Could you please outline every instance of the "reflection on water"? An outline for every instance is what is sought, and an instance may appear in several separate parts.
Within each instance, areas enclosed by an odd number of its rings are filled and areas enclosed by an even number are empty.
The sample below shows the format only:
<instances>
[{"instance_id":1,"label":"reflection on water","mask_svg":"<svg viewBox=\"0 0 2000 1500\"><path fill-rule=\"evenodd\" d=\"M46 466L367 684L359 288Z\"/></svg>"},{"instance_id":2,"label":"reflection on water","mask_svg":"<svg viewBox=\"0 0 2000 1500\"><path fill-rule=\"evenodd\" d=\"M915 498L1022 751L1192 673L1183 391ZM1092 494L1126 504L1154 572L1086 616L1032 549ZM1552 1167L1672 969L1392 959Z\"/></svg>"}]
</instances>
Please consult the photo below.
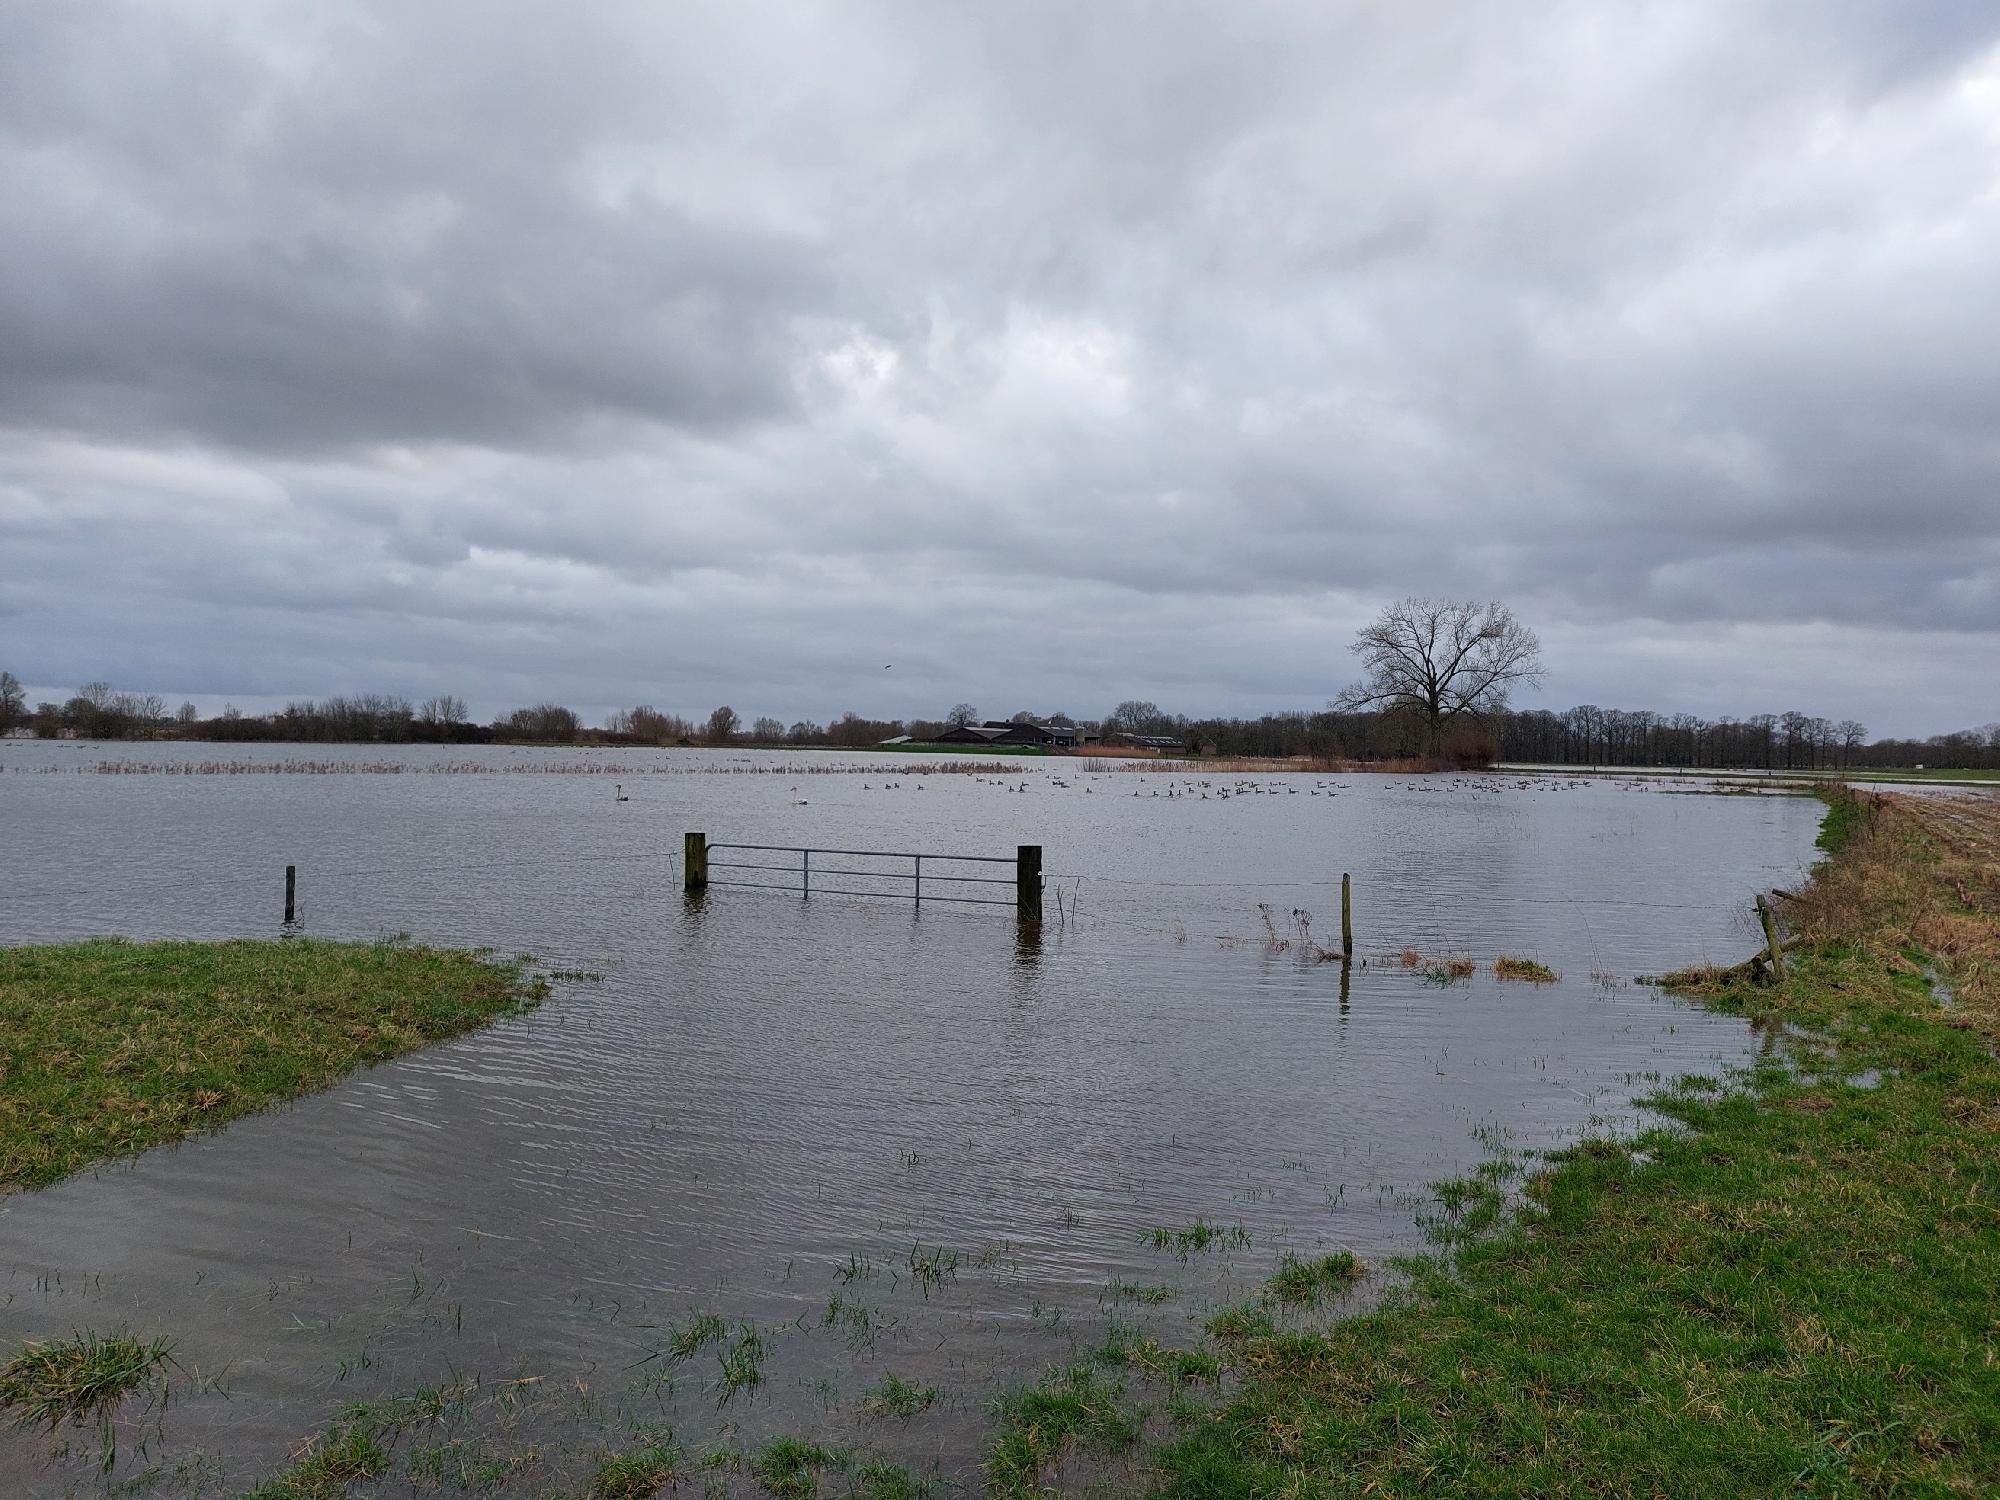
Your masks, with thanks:
<instances>
[{"instance_id":1,"label":"reflection on water","mask_svg":"<svg viewBox=\"0 0 2000 1500\"><path fill-rule=\"evenodd\" d=\"M1755 1046L1745 1029L1630 984L1632 975L1746 952L1749 892L1798 877L1818 811L1800 799L1664 796L1637 785L1518 778L1182 778L1036 763L983 775L917 775L886 758L494 750L313 750L312 759L515 768L617 764L627 802L596 774L69 775L104 759L299 760L297 748L3 745L0 768L0 942L87 935L269 935L281 919L283 866L296 863L306 932L486 945L599 977L562 983L540 1013L379 1068L293 1107L6 1204L0 1214L3 1340L121 1324L175 1335L183 1368L221 1377L228 1394L177 1397L160 1449L214 1455L193 1486L224 1494L263 1474L349 1400L458 1376L544 1376L637 1400L688 1438L754 1444L782 1431L860 1442L964 1480L978 1457L986 1401L1122 1318L1184 1342L1216 1302L1252 1291L1283 1251L1346 1246L1372 1262L1412 1247L1426 1183L1467 1170L1489 1147L1535 1148L1590 1126L1625 1126L1650 1077L1727 1066ZM735 842L997 854L1040 842L1065 903L1029 941L1003 911L721 889L685 898L677 859L687 829ZM656 1354L693 1307L766 1331L765 1385L719 1408L714 1351L680 1365ZM1563 974L1559 984L1435 983L1394 956L1409 947L1428 957L1530 955ZM860 1411L861 1392L890 1370L945 1392L923 1419L884 1433ZM0 1490L57 1494L88 1471L41 1467L45 1440L0 1438ZM1248 1230L1250 1247L1175 1260L1141 1236L1200 1218ZM1354 874L1358 966L1316 962L1299 933L1337 940L1341 872ZM950 1279L920 1281L911 1264L937 1249L957 1258ZM1157 1306L1118 1301L1117 1282L1174 1287Z\"/></svg>"}]
</instances>

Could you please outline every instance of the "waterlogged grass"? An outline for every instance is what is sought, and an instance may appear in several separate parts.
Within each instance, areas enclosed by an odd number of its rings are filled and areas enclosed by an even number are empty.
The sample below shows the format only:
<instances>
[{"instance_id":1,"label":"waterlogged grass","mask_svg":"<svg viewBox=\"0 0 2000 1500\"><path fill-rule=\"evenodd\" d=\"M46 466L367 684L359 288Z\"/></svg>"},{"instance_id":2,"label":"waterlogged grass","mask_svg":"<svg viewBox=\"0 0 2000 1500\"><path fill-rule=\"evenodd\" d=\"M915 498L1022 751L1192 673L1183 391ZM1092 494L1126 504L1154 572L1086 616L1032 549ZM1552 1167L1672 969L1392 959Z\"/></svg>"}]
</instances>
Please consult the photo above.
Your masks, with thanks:
<instances>
[{"instance_id":1,"label":"waterlogged grass","mask_svg":"<svg viewBox=\"0 0 2000 1500\"><path fill-rule=\"evenodd\" d=\"M1059 1465L1076 1448L1108 1453L1132 1448L1140 1438L1142 1415L1125 1409L1123 1382L1102 1373L1095 1361L1086 1361L1050 1375L1036 1386L1005 1397L998 1405L999 1429L988 1453L987 1476L991 1493L1006 1497L1038 1496L1049 1486Z\"/></svg>"},{"instance_id":2,"label":"waterlogged grass","mask_svg":"<svg viewBox=\"0 0 2000 1500\"><path fill-rule=\"evenodd\" d=\"M395 1056L533 1005L543 990L514 967L474 953L388 943L354 944L294 939L266 942L133 944L114 940L0 949L0 1191L45 1186L97 1161L198 1134L283 1100L323 1088L356 1068Z\"/></svg>"},{"instance_id":3,"label":"waterlogged grass","mask_svg":"<svg viewBox=\"0 0 2000 1500\"><path fill-rule=\"evenodd\" d=\"M889 1373L863 1398L863 1410L872 1416L907 1421L927 1410L936 1402L939 1393L935 1387L919 1386Z\"/></svg>"},{"instance_id":4,"label":"waterlogged grass","mask_svg":"<svg viewBox=\"0 0 2000 1500\"><path fill-rule=\"evenodd\" d=\"M1193 1223L1184 1228L1157 1226L1142 1232L1139 1240L1155 1249L1168 1251L1184 1262L1193 1254L1219 1250L1247 1248L1252 1241L1248 1230L1240 1226L1218 1226L1198 1217Z\"/></svg>"},{"instance_id":5,"label":"waterlogged grass","mask_svg":"<svg viewBox=\"0 0 2000 1500\"><path fill-rule=\"evenodd\" d=\"M1340 1251L1312 1259L1304 1259L1288 1254L1281 1258L1278 1269L1266 1283L1269 1295L1279 1302L1297 1305L1314 1305L1332 1295L1346 1291L1362 1278L1365 1272L1361 1261L1351 1252Z\"/></svg>"},{"instance_id":6,"label":"waterlogged grass","mask_svg":"<svg viewBox=\"0 0 2000 1500\"><path fill-rule=\"evenodd\" d=\"M840 1464L838 1455L822 1446L787 1437L774 1441L751 1464L751 1473L766 1491L780 1500L810 1500L817 1495L820 1471Z\"/></svg>"},{"instance_id":7,"label":"waterlogged grass","mask_svg":"<svg viewBox=\"0 0 2000 1500\"><path fill-rule=\"evenodd\" d=\"M1173 1299L1178 1293L1174 1286L1162 1283L1144 1284L1121 1279L1113 1281L1107 1290L1112 1297L1145 1305L1159 1305Z\"/></svg>"},{"instance_id":8,"label":"waterlogged grass","mask_svg":"<svg viewBox=\"0 0 2000 1500\"><path fill-rule=\"evenodd\" d=\"M384 1475L389 1466L388 1454L376 1433L365 1424L335 1427L314 1442L309 1451L287 1469L250 1492L245 1500L342 1500L354 1484Z\"/></svg>"},{"instance_id":9,"label":"waterlogged grass","mask_svg":"<svg viewBox=\"0 0 2000 1500\"><path fill-rule=\"evenodd\" d=\"M1865 807L1835 839L1837 858L1799 905L1800 947L1785 981L1764 987L1739 978L1703 994L1706 1005L1750 1018L1774 1043L1761 1065L1731 1081L1687 1080L1654 1101L1667 1123L1629 1143L1589 1140L1558 1156L1509 1208L1495 1172L1437 1188L1439 1210L1426 1219L1439 1251L1408 1264L1408 1283L1378 1311L1324 1328L1283 1329L1260 1307L1224 1308L1207 1327L1231 1381L1229 1398L1150 1453L1157 1492L1173 1496L1551 1494L1993 1493L2000 1489L2000 1363L1994 1309L2000 1275L2000 1066L1992 1052L2000 873L1976 828L1950 844L1935 812ZM1942 1007L1907 950L1920 932L1940 939L1924 951L1962 998Z\"/></svg>"},{"instance_id":10,"label":"waterlogged grass","mask_svg":"<svg viewBox=\"0 0 2000 1500\"><path fill-rule=\"evenodd\" d=\"M608 1457L598 1464L592 1479L591 1495L597 1500L642 1500L675 1484L679 1476L682 1453L678 1443L662 1435L649 1440L635 1449Z\"/></svg>"},{"instance_id":11,"label":"waterlogged grass","mask_svg":"<svg viewBox=\"0 0 2000 1500\"><path fill-rule=\"evenodd\" d=\"M717 1404L726 1404L739 1393L753 1392L764 1383L763 1365L768 1355L768 1344L761 1334L746 1323L739 1331L738 1335L719 1355L720 1381Z\"/></svg>"},{"instance_id":12,"label":"waterlogged grass","mask_svg":"<svg viewBox=\"0 0 2000 1500\"><path fill-rule=\"evenodd\" d=\"M695 1310L691 1312L687 1320L670 1328L666 1351L671 1358L678 1361L689 1359L708 1346L726 1341L728 1335L727 1324L720 1316Z\"/></svg>"},{"instance_id":13,"label":"waterlogged grass","mask_svg":"<svg viewBox=\"0 0 2000 1500\"><path fill-rule=\"evenodd\" d=\"M1502 980L1543 984L1552 984L1558 982L1560 976L1537 960L1513 955L1501 955L1494 964L1495 976Z\"/></svg>"},{"instance_id":14,"label":"waterlogged grass","mask_svg":"<svg viewBox=\"0 0 2000 1500\"><path fill-rule=\"evenodd\" d=\"M101 1467L107 1472L115 1465L115 1418L125 1398L156 1383L170 1359L171 1341L164 1339L142 1340L122 1331L107 1335L84 1332L63 1340L30 1343L0 1368L0 1407L22 1427L44 1427L53 1433L66 1425L80 1427L94 1423L99 1429Z\"/></svg>"}]
</instances>

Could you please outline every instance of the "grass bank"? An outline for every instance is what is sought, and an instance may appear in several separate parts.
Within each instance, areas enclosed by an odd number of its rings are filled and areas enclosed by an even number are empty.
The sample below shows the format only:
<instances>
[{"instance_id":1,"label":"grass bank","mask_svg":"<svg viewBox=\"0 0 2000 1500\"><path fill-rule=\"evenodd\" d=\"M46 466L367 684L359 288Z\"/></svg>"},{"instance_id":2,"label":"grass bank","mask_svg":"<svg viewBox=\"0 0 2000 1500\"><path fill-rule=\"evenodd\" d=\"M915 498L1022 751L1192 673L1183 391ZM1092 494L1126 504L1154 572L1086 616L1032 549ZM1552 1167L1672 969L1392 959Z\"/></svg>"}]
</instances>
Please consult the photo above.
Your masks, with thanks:
<instances>
[{"instance_id":1,"label":"grass bank","mask_svg":"<svg viewBox=\"0 0 2000 1500\"><path fill-rule=\"evenodd\" d=\"M1231 1308L1208 1325L1229 1392L1216 1406L1169 1402L1143 1466L1154 1492L1171 1496L1553 1494L1990 1494L2000 1490L2000 940L2000 801L1925 802L1836 795L1825 834L1834 856L1788 911L1798 946L1785 979L1766 986L1696 976L1701 1004L1750 1018L1766 1042L1761 1062L1742 1077L1683 1080L1655 1101L1668 1123L1631 1142L1584 1141L1506 1193L1509 1165L1441 1190L1434 1253L1405 1264L1406 1284L1377 1311L1342 1322ZM1060 1444L1021 1464L1020 1433L1003 1429L988 1476L996 1492L1026 1494L1052 1479Z\"/></svg>"},{"instance_id":2,"label":"grass bank","mask_svg":"<svg viewBox=\"0 0 2000 1500\"><path fill-rule=\"evenodd\" d=\"M95 1162L210 1130L271 1104L325 1087L358 1067L389 1058L533 1005L543 990L516 967L473 953L388 942L361 944L291 939L276 941L130 943L114 940L0 949L0 1192L45 1186Z\"/></svg>"}]
</instances>

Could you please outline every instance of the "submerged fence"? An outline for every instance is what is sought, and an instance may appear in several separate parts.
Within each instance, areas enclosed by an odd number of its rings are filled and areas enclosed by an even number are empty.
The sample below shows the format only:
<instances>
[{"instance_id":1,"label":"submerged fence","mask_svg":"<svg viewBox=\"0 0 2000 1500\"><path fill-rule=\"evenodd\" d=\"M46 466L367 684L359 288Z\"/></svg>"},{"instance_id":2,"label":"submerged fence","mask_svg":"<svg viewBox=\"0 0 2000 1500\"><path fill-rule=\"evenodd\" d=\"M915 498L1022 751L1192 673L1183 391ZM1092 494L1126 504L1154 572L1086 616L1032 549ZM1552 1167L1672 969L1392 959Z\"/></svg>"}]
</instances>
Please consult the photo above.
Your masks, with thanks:
<instances>
[{"instance_id":1,"label":"submerged fence","mask_svg":"<svg viewBox=\"0 0 2000 1500\"><path fill-rule=\"evenodd\" d=\"M711 842L703 832L685 834L684 882L687 892L700 892L712 885L779 890L809 898L815 893L912 900L919 908L925 901L1012 906L1020 923L1038 925L1042 919L1042 845L1020 845L1013 856L964 855ZM1012 897L981 891L987 886L1013 887ZM716 853L757 855L749 859L715 858ZM992 866L1012 866L1010 875L989 873ZM985 866L980 873L957 873L961 866ZM716 877L715 869L733 873ZM873 862L858 867L852 861Z\"/></svg>"}]
</instances>

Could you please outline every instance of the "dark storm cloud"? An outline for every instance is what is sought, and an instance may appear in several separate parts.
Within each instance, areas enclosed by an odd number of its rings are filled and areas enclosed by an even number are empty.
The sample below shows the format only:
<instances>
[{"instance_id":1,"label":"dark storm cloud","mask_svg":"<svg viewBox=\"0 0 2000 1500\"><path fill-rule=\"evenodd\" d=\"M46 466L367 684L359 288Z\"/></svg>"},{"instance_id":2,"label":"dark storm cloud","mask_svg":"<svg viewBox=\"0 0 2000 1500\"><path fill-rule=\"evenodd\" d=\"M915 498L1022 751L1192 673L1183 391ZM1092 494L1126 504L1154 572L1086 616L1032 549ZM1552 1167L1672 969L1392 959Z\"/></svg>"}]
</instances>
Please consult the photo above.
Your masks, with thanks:
<instances>
[{"instance_id":1,"label":"dark storm cloud","mask_svg":"<svg viewBox=\"0 0 2000 1500\"><path fill-rule=\"evenodd\" d=\"M1793 704L1917 731L2000 717L1973 685L2000 645L2000 353L2000 17L1984 4L1078 7L49 4L10 7L0 37L0 664L53 687L89 677L205 695L454 687L487 708L559 692L586 708L637 699L824 716L842 707L935 714L959 696L1088 713L1135 692L1193 710L1321 701L1346 673L1340 643L1382 598L1419 590L1504 595L1544 630L1557 697L1740 713Z\"/></svg>"}]
</instances>

